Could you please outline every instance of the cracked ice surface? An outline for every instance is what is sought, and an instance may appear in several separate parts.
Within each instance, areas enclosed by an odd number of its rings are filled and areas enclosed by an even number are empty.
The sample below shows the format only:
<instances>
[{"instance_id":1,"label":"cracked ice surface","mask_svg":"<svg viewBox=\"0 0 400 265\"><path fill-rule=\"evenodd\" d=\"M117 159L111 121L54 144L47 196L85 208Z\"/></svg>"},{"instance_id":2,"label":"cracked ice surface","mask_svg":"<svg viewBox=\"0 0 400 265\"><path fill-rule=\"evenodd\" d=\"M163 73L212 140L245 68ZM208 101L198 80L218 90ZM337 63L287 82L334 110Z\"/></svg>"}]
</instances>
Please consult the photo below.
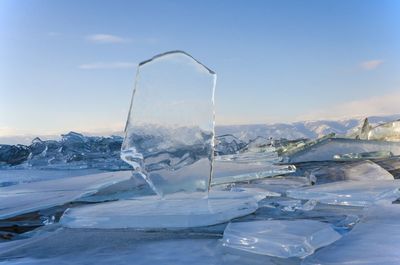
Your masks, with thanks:
<instances>
[{"instance_id":1,"label":"cracked ice surface","mask_svg":"<svg viewBox=\"0 0 400 265\"><path fill-rule=\"evenodd\" d=\"M261 255L273 256L283 258L296 257L303 258L311 254L318 248L328 245L337 240L341 237L339 233L332 229L331 225L313 220L297 220L293 221L281 220L272 220L270 221L257 221L249 222L231 223L226 227L222 241L224 246L230 248Z\"/></svg>"}]
</instances>

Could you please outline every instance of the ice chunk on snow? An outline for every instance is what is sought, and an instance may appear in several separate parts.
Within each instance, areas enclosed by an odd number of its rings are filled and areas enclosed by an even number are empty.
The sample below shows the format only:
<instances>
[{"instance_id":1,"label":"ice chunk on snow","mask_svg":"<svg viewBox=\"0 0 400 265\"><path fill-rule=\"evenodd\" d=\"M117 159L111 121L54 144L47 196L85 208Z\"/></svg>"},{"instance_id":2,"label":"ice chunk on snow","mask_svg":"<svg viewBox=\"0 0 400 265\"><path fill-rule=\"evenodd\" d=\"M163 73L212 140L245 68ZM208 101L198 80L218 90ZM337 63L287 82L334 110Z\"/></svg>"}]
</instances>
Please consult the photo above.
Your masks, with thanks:
<instances>
[{"instance_id":1,"label":"ice chunk on snow","mask_svg":"<svg viewBox=\"0 0 400 265\"><path fill-rule=\"evenodd\" d=\"M152 229L173 228L183 228L207 226L227 222L235 218L253 213L258 207L257 201L263 198L244 192L215 192L210 193L208 197L201 197L202 193L194 193L189 197L183 193L177 193L168 195L168 199L161 200L156 196L149 196L137 198L129 200L123 200L79 207L69 209L65 212L60 221L64 226L72 228L103 228L107 229L118 228Z\"/></svg>"},{"instance_id":2,"label":"ice chunk on snow","mask_svg":"<svg viewBox=\"0 0 400 265\"><path fill-rule=\"evenodd\" d=\"M328 245L342 237L328 224L311 220L297 220L293 221L277 220L270 221L259 221L247 222L231 223L226 227L222 241L224 246L235 249L262 255L274 256L283 258L296 257L303 258L311 254L318 248Z\"/></svg>"},{"instance_id":3,"label":"ice chunk on snow","mask_svg":"<svg viewBox=\"0 0 400 265\"><path fill-rule=\"evenodd\" d=\"M375 141L369 140L348 139L344 138L327 138L308 147L288 155L288 161L291 163L295 163L315 161L328 161L333 160L335 155L338 155L352 153L361 153L370 152L385 151L390 152L394 155L400 155L400 143L396 142Z\"/></svg>"},{"instance_id":4,"label":"ice chunk on snow","mask_svg":"<svg viewBox=\"0 0 400 265\"><path fill-rule=\"evenodd\" d=\"M21 184L0 188L0 219L8 218L23 214L64 204L95 193L101 189L123 181L129 180L133 174L129 171L120 171L118 172L111 172L75 177Z\"/></svg>"},{"instance_id":5,"label":"ice chunk on snow","mask_svg":"<svg viewBox=\"0 0 400 265\"><path fill-rule=\"evenodd\" d=\"M289 190L287 192L287 196L292 198L306 200L315 200L321 203L338 205L361 206L366 206L381 201L394 201L400 197L400 180L380 180L375 182L369 181L341 181L312 186Z\"/></svg>"},{"instance_id":6,"label":"ice chunk on snow","mask_svg":"<svg viewBox=\"0 0 400 265\"><path fill-rule=\"evenodd\" d=\"M125 130L125 137L122 145L121 158L132 166L149 184L157 194L161 195L180 191L191 192L207 192L210 184L214 141L214 92L216 80L216 74L187 53L180 51L174 51L158 55L139 64L130 110Z\"/></svg>"},{"instance_id":7,"label":"ice chunk on snow","mask_svg":"<svg viewBox=\"0 0 400 265\"><path fill-rule=\"evenodd\" d=\"M355 226L353 230L331 245L321 250L304 260L302 264L307 265L327 264L332 265L352 264L363 265L374 265L378 264L391 265L396 265L400 264L400 254L399 250L400 244L400 205L395 204L386 206L381 205L371 208L364 219Z\"/></svg>"}]
</instances>

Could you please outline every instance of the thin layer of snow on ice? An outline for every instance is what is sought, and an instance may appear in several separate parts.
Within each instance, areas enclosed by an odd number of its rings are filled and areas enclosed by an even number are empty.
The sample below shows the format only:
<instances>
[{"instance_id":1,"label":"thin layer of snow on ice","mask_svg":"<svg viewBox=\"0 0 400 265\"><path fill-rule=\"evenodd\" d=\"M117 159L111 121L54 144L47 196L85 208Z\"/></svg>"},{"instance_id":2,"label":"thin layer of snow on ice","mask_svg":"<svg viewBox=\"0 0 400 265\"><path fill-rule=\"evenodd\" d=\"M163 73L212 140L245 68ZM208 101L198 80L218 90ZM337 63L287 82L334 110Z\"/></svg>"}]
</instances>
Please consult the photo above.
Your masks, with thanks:
<instances>
[{"instance_id":1,"label":"thin layer of snow on ice","mask_svg":"<svg viewBox=\"0 0 400 265\"><path fill-rule=\"evenodd\" d=\"M249 222L231 223L226 227L222 241L225 247L261 255L273 256L283 258L298 257L303 258L311 254L318 248L328 245L342 237L328 224L311 220L297 220L293 221L283 220L269 220L267 221L255 221Z\"/></svg>"},{"instance_id":2,"label":"thin layer of snow on ice","mask_svg":"<svg viewBox=\"0 0 400 265\"><path fill-rule=\"evenodd\" d=\"M0 219L4 219L39 210L61 205L95 193L102 189L123 181L128 181L133 174L129 171L121 171L117 172L111 172L68 178L64 178L16 185L0 188Z\"/></svg>"},{"instance_id":3,"label":"thin layer of snow on ice","mask_svg":"<svg viewBox=\"0 0 400 265\"><path fill-rule=\"evenodd\" d=\"M157 196L150 196L138 197L133 199L83 206L69 209L65 212L60 221L64 226L72 228L101 228L105 229L122 228L148 229L179 228L199 227L213 225L227 222L234 218L247 215L256 211L258 207L258 201L264 198L260 193L253 194L246 192L212 191L208 197L204 197L202 193L192 194L179 193L171 195L164 199L161 199Z\"/></svg>"}]
</instances>

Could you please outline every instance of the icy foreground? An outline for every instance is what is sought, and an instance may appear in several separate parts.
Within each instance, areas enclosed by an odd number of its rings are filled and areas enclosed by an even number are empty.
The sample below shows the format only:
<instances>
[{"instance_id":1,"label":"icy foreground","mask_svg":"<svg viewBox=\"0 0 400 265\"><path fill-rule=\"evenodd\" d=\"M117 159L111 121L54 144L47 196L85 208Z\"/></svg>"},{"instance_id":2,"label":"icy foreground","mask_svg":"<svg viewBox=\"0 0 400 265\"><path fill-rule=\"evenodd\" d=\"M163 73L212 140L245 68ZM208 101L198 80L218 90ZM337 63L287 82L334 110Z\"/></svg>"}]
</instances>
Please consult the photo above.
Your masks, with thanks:
<instances>
[{"instance_id":1,"label":"icy foreground","mask_svg":"<svg viewBox=\"0 0 400 265\"><path fill-rule=\"evenodd\" d=\"M287 196L298 199L307 200L315 200L322 203L329 204L356 206L365 206L373 204L379 201L386 201L391 202L397 200L400 196L400 180L382 180L376 183L372 183L368 181L344 181L324 184L287 191Z\"/></svg>"},{"instance_id":2,"label":"icy foreground","mask_svg":"<svg viewBox=\"0 0 400 265\"><path fill-rule=\"evenodd\" d=\"M121 171L119 172L110 172L98 174L44 181L23 184L0 188L0 219L4 219L56 206L60 206L94 194L99 191L108 187L124 181L128 181L132 175L130 171Z\"/></svg>"},{"instance_id":3,"label":"icy foreground","mask_svg":"<svg viewBox=\"0 0 400 265\"><path fill-rule=\"evenodd\" d=\"M177 193L169 196L164 200L160 200L158 196L147 196L129 200L122 200L114 202L103 203L93 206L89 205L70 209L64 213L60 221L65 226L71 228L98 228L103 229L124 228L147 229L161 229L186 228L207 226L219 224L238 217L247 215L256 211L258 207L258 200L265 198L260 192L260 196L246 192L217 192L215 191L210 193L208 197L202 198L202 194L191 194L190 197L185 194L181 194Z\"/></svg>"},{"instance_id":4,"label":"icy foreground","mask_svg":"<svg viewBox=\"0 0 400 265\"><path fill-rule=\"evenodd\" d=\"M317 249L332 243L340 238L340 234L333 230L329 224L311 220L297 220L293 221L277 220L259 221L235 223L230 223L225 229L222 241L225 247L263 255L273 256L283 258L298 257L303 258L311 254Z\"/></svg>"},{"instance_id":5,"label":"icy foreground","mask_svg":"<svg viewBox=\"0 0 400 265\"><path fill-rule=\"evenodd\" d=\"M325 248L305 260L302 264L307 265L327 264L332 265L354 264L365 265L374 265L378 264L393 265L400 264L400 253L398 250L400 242L400 225L399 221L400 215L400 205L387 205L385 206L371 207L366 214L366 217L349 233L340 240Z\"/></svg>"}]
</instances>

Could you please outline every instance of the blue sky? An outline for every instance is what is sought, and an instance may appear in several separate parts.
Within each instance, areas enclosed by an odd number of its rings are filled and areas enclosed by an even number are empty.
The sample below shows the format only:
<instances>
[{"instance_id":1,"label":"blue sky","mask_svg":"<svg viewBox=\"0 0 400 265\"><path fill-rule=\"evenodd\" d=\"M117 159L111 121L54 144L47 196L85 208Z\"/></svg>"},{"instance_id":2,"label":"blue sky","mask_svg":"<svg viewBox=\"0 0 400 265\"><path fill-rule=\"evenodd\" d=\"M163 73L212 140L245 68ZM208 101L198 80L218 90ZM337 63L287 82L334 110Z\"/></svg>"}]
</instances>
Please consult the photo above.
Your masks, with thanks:
<instances>
[{"instance_id":1,"label":"blue sky","mask_svg":"<svg viewBox=\"0 0 400 265\"><path fill-rule=\"evenodd\" d=\"M178 49L186 51L218 73L216 96L216 124L243 124L383 114L400 112L400 66L400 1L353 1L150 1L20 1L2 0L0 7L0 136L31 134L56 134L73 130L77 131L105 133L122 130L127 116L137 63L163 52Z\"/></svg>"}]
</instances>

